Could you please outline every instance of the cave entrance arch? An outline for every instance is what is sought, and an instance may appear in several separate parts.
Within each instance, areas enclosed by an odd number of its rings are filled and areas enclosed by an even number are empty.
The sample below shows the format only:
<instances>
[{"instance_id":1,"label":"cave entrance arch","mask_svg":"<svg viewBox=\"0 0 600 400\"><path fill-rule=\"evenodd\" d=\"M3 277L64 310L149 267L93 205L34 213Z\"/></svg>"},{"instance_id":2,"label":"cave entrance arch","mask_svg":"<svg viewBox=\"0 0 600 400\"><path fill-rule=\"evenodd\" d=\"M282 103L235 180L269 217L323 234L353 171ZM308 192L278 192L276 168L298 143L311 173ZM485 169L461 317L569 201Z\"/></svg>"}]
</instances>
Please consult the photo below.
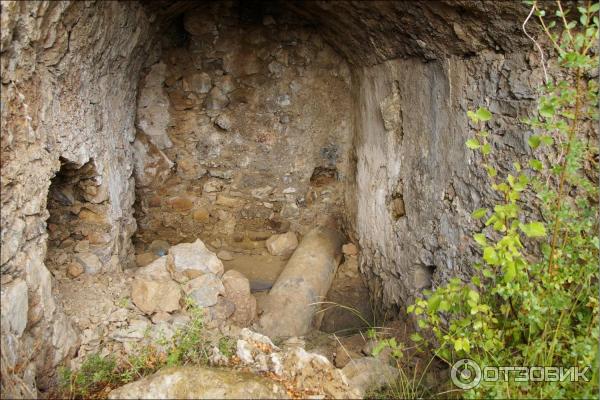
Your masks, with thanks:
<instances>
[{"instance_id":1,"label":"cave entrance arch","mask_svg":"<svg viewBox=\"0 0 600 400\"><path fill-rule=\"evenodd\" d=\"M53 274L67 274L72 277L76 277L83 273L96 274L106 269L112 253L111 242L111 227L108 216L109 210L109 203L106 185L103 184L92 159L82 165L67 160L61 157L61 163L60 168L52 179L48 193L47 208L50 216L47 221L48 235L48 247L46 259L46 265Z\"/></svg>"}]
</instances>

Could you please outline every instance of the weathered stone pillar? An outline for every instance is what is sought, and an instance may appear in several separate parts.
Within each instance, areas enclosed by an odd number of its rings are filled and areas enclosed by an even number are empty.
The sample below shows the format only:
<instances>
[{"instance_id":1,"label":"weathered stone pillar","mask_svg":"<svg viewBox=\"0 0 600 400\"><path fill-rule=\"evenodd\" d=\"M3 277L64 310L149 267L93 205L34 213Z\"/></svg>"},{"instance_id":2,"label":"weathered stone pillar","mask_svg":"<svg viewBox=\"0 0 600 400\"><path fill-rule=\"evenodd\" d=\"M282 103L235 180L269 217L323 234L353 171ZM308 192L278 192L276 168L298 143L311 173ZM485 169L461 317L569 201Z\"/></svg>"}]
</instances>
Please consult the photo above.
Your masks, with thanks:
<instances>
[{"instance_id":1,"label":"weathered stone pillar","mask_svg":"<svg viewBox=\"0 0 600 400\"><path fill-rule=\"evenodd\" d=\"M343 242L343 237L337 230L324 227L317 227L310 231L303 239L270 291L264 307L264 312L259 321L259 331L272 337L287 337L304 335L310 330L316 312L320 308L315 303L323 300L330 287L341 258L341 246Z\"/></svg>"}]
</instances>

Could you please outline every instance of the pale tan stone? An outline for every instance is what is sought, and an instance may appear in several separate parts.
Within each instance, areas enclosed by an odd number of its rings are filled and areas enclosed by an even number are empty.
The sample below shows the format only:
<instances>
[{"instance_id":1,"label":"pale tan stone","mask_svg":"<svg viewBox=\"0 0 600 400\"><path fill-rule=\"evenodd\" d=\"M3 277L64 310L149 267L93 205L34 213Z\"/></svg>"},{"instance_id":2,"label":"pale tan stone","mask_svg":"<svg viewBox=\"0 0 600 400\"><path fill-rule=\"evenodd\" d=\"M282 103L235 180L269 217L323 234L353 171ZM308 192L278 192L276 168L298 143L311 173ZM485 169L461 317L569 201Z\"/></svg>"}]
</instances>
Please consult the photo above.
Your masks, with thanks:
<instances>
[{"instance_id":1,"label":"pale tan stone","mask_svg":"<svg viewBox=\"0 0 600 400\"><path fill-rule=\"evenodd\" d=\"M76 262L71 262L67 267L67 273L71 278L75 278L81 275L84 271L84 269L82 265Z\"/></svg>"},{"instance_id":2,"label":"pale tan stone","mask_svg":"<svg viewBox=\"0 0 600 400\"><path fill-rule=\"evenodd\" d=\"M293 232L288 232L284 234L275 235L271 236L266 242L267 248L272 255L279 256L287 256L291 255L298 245L297 235Z\"/></svg>"},{"instance_id":3,"label":"pale tan stone","mask_svg":"<svg viewBox=\"0 0 600 400\"><path fill-rule=\"evenodd\" d=\"M154 281L138 278L133 281L131 293L132 299L135 305L143 312L150 315L152 313L161 311L166 312L172 312L180 309L181 290L178 284L173 281Z\"/></svg>"}]
</instances>

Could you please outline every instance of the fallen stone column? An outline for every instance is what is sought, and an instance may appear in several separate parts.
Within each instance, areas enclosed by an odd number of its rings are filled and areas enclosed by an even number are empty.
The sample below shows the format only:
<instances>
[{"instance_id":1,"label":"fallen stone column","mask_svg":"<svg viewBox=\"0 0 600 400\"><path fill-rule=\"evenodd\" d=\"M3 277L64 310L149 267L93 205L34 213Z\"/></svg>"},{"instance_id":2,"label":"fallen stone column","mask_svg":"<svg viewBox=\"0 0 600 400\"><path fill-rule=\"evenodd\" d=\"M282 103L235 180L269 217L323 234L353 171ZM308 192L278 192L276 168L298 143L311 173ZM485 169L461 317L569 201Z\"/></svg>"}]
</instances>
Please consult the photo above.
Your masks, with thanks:
<instances>
[{"instance_id":1,"label":"fallen stone column","mask_svg":"<svg viewBox=\"0 0 600 400\"><path fill-rule=\"evenodd\" d=\"M320 307L314 303L323 301L332 283L336 270L341 258L341 246L343 242L343 236L336 230L325 227L317 227L310 231L303 239L299 246L295 251L269 293L264 304L264 312L260 319L258 328L262 333L274 338L278 338L304 335L310 330L315 314Z\"/></svg>"}]
</instances>

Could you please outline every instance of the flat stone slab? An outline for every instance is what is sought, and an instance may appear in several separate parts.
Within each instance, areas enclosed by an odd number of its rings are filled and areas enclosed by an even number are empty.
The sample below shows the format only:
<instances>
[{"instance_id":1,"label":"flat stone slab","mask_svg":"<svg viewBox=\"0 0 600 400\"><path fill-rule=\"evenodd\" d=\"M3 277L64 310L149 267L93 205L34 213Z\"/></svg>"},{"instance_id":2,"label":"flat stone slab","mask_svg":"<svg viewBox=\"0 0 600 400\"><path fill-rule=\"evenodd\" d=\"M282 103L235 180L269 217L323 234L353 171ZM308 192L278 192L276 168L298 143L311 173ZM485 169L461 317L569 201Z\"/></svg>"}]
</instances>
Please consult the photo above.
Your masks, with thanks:
<instances>
[{"instance_id":1,"label":"flat stone slab","mask_svg":"<svg viewBox=\"0 0 600 400\"><path fill-rule=\"evenodd\" d=\"M109 394L108 399L256 399L285 399L289 398L286 391L279 383L251 373L229 370L223 370L194 366L176 367L163 369L155 374L113 390Z\"/></svg>"}]
</instances>

